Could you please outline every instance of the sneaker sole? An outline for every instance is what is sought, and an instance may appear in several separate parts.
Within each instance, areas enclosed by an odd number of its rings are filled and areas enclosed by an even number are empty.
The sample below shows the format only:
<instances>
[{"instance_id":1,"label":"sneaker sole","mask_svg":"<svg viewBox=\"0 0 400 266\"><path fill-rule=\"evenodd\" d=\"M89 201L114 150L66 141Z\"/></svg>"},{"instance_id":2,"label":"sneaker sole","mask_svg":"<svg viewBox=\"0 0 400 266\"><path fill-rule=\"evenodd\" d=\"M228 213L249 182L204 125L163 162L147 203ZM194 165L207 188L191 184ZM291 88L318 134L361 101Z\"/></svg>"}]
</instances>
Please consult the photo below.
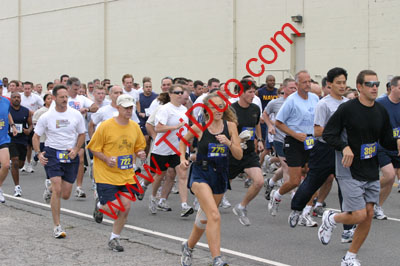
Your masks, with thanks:
<instances>
[{"instance_id":1,"label":"sneaker sole","mask_svg":"<svg viewBox=\"0 0 400 266\"><path fill-rule=\"evenodd\" d=\"M324 214L322 218L322 222L320 228L318 230L318 237L320 241L323 245L328 245L330 241L327 242L323 241L323 239L321 235L321 230L322 232L321 228L324 224L324 220L328 218L325 218L325 213L327 217L328 215L329 217L330 212L326 212L326 214L324 211Z\"/></svg>"},{"instance_id":2,"label":"sneaker sole","mask_svg":"<svg viewBox=\"0 0 400 266\"><path fill-rule=\"evenodd\" d=\"M64 232L60 233L57 237L56 235L55 238L60 239L61 238L65 238L66 237L66 233Z\"/></svg>"},{"instance_id":3,"label":"sneaker sole","mask_svg":"<svg viewBox=\"0 0 400 266\"><path fill-rule=\"evenodd\" d=\"M347 240L341 239L341 243L345 244L348 243L352 243L352 240Z\"/></svg>"},{"instance_id":4,"label":"sneaker sole","mask_svg":"<svg viewBox=\"0 0 400 266\"><path fill-rule=\"evenodd\" d=\"M181 217L187 217L192 214L194 213L193 207L192 209L191 207L188 211L183 214L181 214Z\"/></svg>"},{"instance_id":5,"label":"sneaker sole","mask_svg":"<svg viewBox=\"0 0 400 266\"><path fill-rule=\"evenodd\" d=\"M166 209L166 208L157 207L158 212L159 211L161 211L168 212L173 210L170 208Z\"/></svg>"}]
</instances>

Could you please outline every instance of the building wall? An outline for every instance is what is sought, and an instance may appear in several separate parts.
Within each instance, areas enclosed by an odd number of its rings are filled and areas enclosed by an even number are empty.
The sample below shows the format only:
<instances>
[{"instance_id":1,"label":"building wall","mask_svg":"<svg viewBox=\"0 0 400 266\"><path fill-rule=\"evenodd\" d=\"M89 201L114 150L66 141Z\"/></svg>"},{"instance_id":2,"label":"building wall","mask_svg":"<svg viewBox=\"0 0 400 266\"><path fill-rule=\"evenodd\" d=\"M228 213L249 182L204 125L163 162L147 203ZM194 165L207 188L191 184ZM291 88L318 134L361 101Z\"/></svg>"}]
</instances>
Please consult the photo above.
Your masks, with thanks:
<instances>
[{"instance_id":1,"label":"building wall","mask_svg":"<svg viewBox=\"0 0 400 266\"><path fill-rule=\"evenodd\" d=\"M140 82L143 76L153 77L153 87L159 91L160 79L165 76L182 76L206 81L211 77L217 77L224 81L231 78L239 78L247 73L245 65L249 58L258 57L258 49L264 45L274 45L270 39L285 23L290 22L300 32L305 34L305 65L314 79L320 80L331 67L342 66L349 71L349 85L355 87L355 77L361 69L375 69L383 83L400 68L400 39L396 17L400 10L400 0L250 0L184 0L55 0L0 0L0 31L2 38L0 45L0 76L45 83L59 77L63 73L77 76L84 82L98 78L110 78L113 83L121 83L122 74L133 73L136 82ZM283 37L278 37L279 43L284 47L285 53L277 49L277 59L273 64L267 65L265 73L256 80L263 83L267 74L275 74L279 83L283 78L293 75L294 49ZM303 23L294 23L290 18L295 15L303 15ZM263 55L267 58L273 54L265 49ZM286 33L290 36L291 30L287 28Z\"/></svg>"}]
</instances>

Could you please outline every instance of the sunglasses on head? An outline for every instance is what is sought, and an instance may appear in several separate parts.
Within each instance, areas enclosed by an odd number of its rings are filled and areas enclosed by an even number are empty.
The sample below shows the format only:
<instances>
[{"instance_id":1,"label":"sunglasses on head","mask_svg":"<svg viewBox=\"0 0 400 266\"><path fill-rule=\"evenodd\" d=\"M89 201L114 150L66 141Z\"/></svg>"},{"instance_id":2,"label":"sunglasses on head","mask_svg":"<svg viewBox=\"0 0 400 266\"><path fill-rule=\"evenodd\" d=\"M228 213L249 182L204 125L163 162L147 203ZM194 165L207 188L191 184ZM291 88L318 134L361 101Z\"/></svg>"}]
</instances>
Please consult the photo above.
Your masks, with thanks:
<instances>
[{"instance_id":1,"label":"sunglasses on head","mask_svg":"<svg viewBox=\"0 0 400 266\"><path fill-rule=\"evenodd\" d=\"M369 82L364 82L364 85L368 87L372 87L371 88L375 86L378 87L379 87L380 83L379 81L367 81Z\"/></svg>"},{"instance_id":2,"label":"sunglasses on head","mask_svg":"<svg viewBox=\"0 0 400 266\"><path fill-rule=\"evenodd\" d=\"M172 93L176 95L183 95L184 92L182 91L173 91Z\"/></svg>"}]
</instances>

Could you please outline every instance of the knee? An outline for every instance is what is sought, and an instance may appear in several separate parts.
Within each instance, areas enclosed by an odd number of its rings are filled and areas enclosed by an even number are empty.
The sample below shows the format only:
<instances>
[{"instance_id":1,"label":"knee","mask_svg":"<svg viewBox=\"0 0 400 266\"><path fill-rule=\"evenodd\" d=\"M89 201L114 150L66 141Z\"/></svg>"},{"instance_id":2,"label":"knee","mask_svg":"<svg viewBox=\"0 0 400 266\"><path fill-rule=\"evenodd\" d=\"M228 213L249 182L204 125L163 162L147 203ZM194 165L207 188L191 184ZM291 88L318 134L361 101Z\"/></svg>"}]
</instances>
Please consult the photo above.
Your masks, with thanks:
<instances>
[{"instance_id":1,"label":"knee","mask_svg":"<svg viewBox=\"0 0 400 266\"><path fill-rule=\"evenodd\" d=\"M62 197L63 200L68 200L70 197L70 193L62 193L61 197Z\"/></svg>"},{"instance_id":2,"label":"knee","mask_svg":"<svg viewBox=\"0 0 400 266\"><path fill-rule=\"evenodd\" d=\"M10 167L10 162L8 159L7 161L1 162L1 167L2 171L3 169L7 169L7 171Z\"/></svg>"},{"instance_id":3,"label":"knee","mask_svg":"<svg viewBox=\"0 0 400 266\"><path fill-rule=\"evenodd\" d=\"M60 184L56 184L52 183L51 187L52 193L58 195L60 198L61 196L61 186Z\"/></svg>"},{"instance_id":4,"label":"knee","mask_svg":"<svg viewBox=\"0 0 400 266\"><path fill-rule=\"evenodd\" d=\"M210 217L207 217L207 220L214 223L220 223L221 218L218 209L214 210L212 210L209 214Z\"/></svg>"},{"instance_id":5,"label":"knee","mask_svg":"<svg viewBox=\"0 0 400 266\"><path fill-rule=\"evenodd\" d=\"M261 176L259 177L253 178L253 187L254 185L257 189L261 189L263 186L264 185L264 181L262 177Z\"/></svg>"},{"instance_id":6,"label":"knee","mask_svg":"<svg viewBox=\"0 0 400 266\"><path fill-rule=\"evenodd\" d=\"M364 209L359 211L353 212L354 218L355 219L354 223L357 224L361 223L366 220L368 216L367 213L366 209ZM372 214L373 216L373 211Z\"/></svg>"}]
</instances>

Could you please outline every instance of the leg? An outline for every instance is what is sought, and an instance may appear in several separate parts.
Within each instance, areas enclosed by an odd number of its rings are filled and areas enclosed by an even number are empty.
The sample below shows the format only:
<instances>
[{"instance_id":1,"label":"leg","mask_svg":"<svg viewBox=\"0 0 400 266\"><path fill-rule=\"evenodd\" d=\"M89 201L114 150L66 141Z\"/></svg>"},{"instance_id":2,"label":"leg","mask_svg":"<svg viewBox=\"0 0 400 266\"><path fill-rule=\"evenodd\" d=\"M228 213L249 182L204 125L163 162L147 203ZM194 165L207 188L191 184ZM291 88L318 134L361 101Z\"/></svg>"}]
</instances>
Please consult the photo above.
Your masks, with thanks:
<instances>
[{"instance_id":1,"label":"leg","mask_svg":"<svg viewBox=\"0 0 400 266\"><path fill-rule=\"evenodd\" d=\"M85 152L83 148L82 147L79 151L78 156L79 154L79 165L77 177L76 182L78 187L82 187L84 172L84 152Z\"/></svg>"},{"instance_id":2,"label":"leg","mask_svg":"<svg viewBox=\"0 0 400 266\"><path fill-rule=\"evenodd\" d=\"M1 187L4 181L7 176L9 170L10 164L10 156L8 147L0 149L0 161L1 165L0 172L0 187Z\"/></svg>"},{"instance_id":3,"label":"leg","mask_svg":"<svg viewBox=\"0 0 400 266\"><path fill-rule=\"evenodd\" d=\"M318 194L318 198L317 202L321 203L322 204L325 200L329 193L332 187L333 179L334 179L334 175L333 174L329 175L329 176L321 187Z\"/></svg>"},{"instance_id":4,"label":"leg","mask_svg":"<svg viewBox=\"0 0 400 266\"><path fill-rule=\"evenodd\" d=\"M364 242L366 239L369 233L374 213L374 209L373 208L374 204L372 203L367 203L366 206L366 215L364 220L360 223L358 225L354 233L353 240L349 249L349 253L350 252L357 254L361 246Z\"/></svg>"},{"instance_id":5,"label":"leg","mask_svg":"<svg viewBox=\"0 0 400 266\"><path fill-rule=\"evenodd\" d=\"M161 181L162 181L166 173L166 171L162 171L161 175L156 174L154 177L154 180L152 184L152 195L155 199L158 190L161 185Z\"/></svg>"},{"instance_id":6,"label":"leg","mask_svg":"<svg viewBox=\"0 0 400 266\"><path fill-rule=\"evenodd\" d=\"M51 199L50 203L52 212L53 220L54 225L57 226L60 224L60 204L61 192L61 188L62 180L60 176L55 176L57 177L51 177L52 196Z\"/></svg>"},{"instance_id":7,"label":"leg","mask_svg":"<svg viewBox=\"0 0 400 266\"><path fill-rule=\"evenodd\" d=\"M187 202L188 194L187 182L188 180L188 173L186 170L182 170L179 166L179 165L175 167L175 169L177 173L179 181L178 185L180 198L181 199L181 203L183 203Z\"/></svg>"},{"instance_id":8,"label":"leg","mask_svg":"<svg viewBox=\"0 0 400 266\"><path fill-rule=\"evenodd\" d=\"M288 167L289 171L289 181L284 183L279 190L279 194L282 195L284 195L289 192L293 189L297 187L300 183L302 174L302 167Z\"/></svg>"},{"instance_id":9,"label":"leg","mask_svg":"<svg viewBox=\"0 0 400 266\"><path fill-rule=\"evenodd\" d=\"M61 186L61 195L62 199L67 200L70 198L71 193L73 185L73 184L67 182L63 180L62 179Z\"/></svg>"},{"instance_id":10,"label":"leg","mask_svg":"<svg viewBox=\"0 0 400 266\"><path fill-rule=\"evenodd\" d=\"M255 198L261 189L263 185L263 178L261 170L261 168L257 167L250 167L252 168L247 168L244 170L247 175L253 180L252 184L247 191L247 192L241 203L242 206L245 207L249 204L251 200Z\"/></svg>"},{"instance_id":11,"label":"leg","mask_svg":"<svg viewBox=\"0 0 400 266\"><path fill-rule=\"evenodd\" d=\"M169 195L174 184L176 173L176 172L174 168L168 168L166 172L165 179L162 188L161 194L161 198L163 198L167 199Z\"/></svg>"},{"instance_id":12,"label":"leg","mask_svg":"<svg viewBox=\"0 0 400 266\"><path fill-rule=\"evenodd\" d=\"M381 207L390 194L393 185L395 180L396 172L394 168L392 163L390 163L381 168L383 175L380 179L380 183L381 187L379 199L379 204Z\"/></svg>"},{"instance_id":13,"label":"leg","mask_svg":"<svg viewBox=\"0 0 400 266\"><path fill-rule=\"evenodd\" d=\"M15 157L11 158L12 163L11 172L12 176L15 186L19 185L19 169L23 167L24 163L24 161L22 161L22 166L20 166L21 164L18 157Z\"/></svg>"},{"instance_id":14,"label":"leg","mask_svg":"<svg viewBox=\"0 0 400 266\"><path fill-rule=\"evenodd\" d=\"M32 145L28 144L27 147L27 151L26 160L29 165L31 163L32 149Z\"/></svg>"}]
</instances>

